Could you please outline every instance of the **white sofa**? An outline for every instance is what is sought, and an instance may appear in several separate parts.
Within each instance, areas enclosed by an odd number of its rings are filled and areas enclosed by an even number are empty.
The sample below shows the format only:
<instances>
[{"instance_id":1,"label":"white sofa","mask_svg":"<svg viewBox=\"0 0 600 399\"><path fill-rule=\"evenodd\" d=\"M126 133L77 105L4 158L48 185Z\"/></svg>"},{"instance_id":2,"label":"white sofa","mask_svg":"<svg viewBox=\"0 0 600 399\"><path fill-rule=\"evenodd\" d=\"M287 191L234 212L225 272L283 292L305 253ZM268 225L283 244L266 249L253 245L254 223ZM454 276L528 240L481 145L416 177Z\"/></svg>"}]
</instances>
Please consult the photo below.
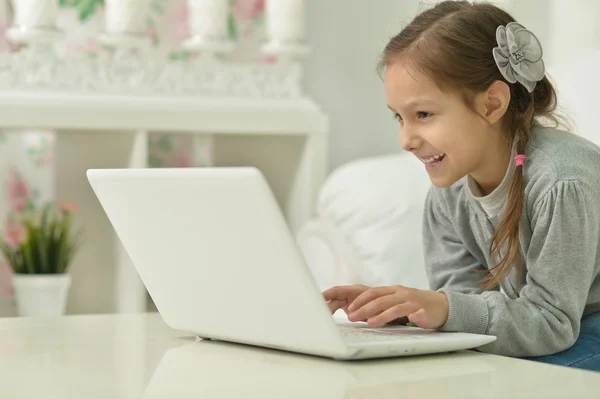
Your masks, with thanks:
<instances>
[{"instance_id":1,"label":"white sofa","mask_svg":"<svg viewBox=\"0 0 600 399\"><path fill-rule=\"evenodd\" d=\"M421 235L424 199L431 184L423 164L409 153L375 157L354 161L340 167L331 174L320 191L316 217L302 228L297 237L298 244L320 289L324 290L334 285L361 284L372 286L400 284L418 288L428 288L423 262Z\"/></svg>"}]
</instances>

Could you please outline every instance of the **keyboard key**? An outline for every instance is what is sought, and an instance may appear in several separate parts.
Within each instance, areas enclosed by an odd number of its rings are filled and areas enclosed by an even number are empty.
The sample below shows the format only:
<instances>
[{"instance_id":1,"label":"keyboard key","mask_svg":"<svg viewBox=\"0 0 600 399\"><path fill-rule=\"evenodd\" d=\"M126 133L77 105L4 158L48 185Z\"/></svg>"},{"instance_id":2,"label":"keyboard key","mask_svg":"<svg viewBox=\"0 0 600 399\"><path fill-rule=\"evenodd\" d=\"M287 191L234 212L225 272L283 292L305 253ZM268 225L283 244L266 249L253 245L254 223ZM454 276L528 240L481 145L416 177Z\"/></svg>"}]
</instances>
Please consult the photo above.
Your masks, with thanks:
<instances>
[{"instance_id":1,"label":"keyboard key","mask_svg":"<svg viewBox=\"0 0 600 399\"><path fill-rule=\"evenodd\" d=\"M407 327L393 327L371 328L360 326L339 326L341 332L347 340L356 341L395 341L403 339L409 340L424 339L429 332L429 330L424 330Z\"/></svg>"}]
</instances>

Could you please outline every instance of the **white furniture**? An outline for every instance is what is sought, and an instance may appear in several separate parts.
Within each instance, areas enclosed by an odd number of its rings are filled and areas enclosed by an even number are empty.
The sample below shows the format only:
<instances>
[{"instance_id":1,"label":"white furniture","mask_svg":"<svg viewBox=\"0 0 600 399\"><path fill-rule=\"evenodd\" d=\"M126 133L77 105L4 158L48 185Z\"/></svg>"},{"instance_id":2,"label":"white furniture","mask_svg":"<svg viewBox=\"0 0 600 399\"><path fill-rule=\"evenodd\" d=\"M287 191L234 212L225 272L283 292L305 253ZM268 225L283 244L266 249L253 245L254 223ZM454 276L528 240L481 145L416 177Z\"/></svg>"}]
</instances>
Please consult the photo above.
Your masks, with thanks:
<instances>
[{"instance_id":1,"label":"white furniture","mask_svg":"<svg viewBox=\"0 0 600 399\"><path fill-rule=\"evenodd\" d=\"M219 397L224 398L379 398L383 397L446 398L594 398L600 391L600 373L592 372L473 352L462 352L420 357L363 362L341 362L320 358L211 341L198 341L190 334L169 329L157 313L130 315L71 316L45 319L0 319L0 374L3 380L1 397L12 398L163 398Z\"/></svg>"},{"instance_id":2,"label":"white furniture","mask_svg":"<svg viewBox=\"0 0 600 399\"><path fill-rule=\"evenodd\" d=\"M86 133L103 132L107 141L114 140L115 151L128 151L128 164L104 164L104 167L147 167L148 137L149 132L162 132L207 135L213 138L213 166L244 165L256 166L264 172L273 188L289 223L291 230L295 232L312 217L317 193L325 178L327 165L326 161L328 122L326 117L312 101L306 98L290 100L242 100L234 98L208 99L199 97L193 98L130 97L122 96L37 94L12 92L0 96L0 126L13 129L27 129L39 127L65 133L75 132L81 135L80 147L73 147L73 151L84 150ZM116 312L143 311L147 309L146 292L128 257L117 243L115 278ZM85 191L80 208L87 208L97 203L82 172L61 185L65 191L73 191L72 187L83 186ZM66 174L71 166L68 157L75 159L77 155L65 150L63 162ZM123 135L131 136L131 146L117 148ZM102 264L114 264L114 258L103 257L93 267L106 267ZM86 246L95 257L105 256L92 248L96 244L87 241ZM94 230L94 223L89 223L85 230ZM111 154L104 154L105 159L111 159ZM63 195L59 186L57 196ZM80 168L86 160L80 160Z\"/></svg>"},{"instance_id":3,"label":"white furniture","mask_svg":"<svg viewBox=\"0 0 600 399\"><path fill-rule=\"evenodd\" d=\"M318 106L303 93L301 86L302 65L295 59L306 53L302 0L279 1L268 6L265 16L269 28L262 54L275 57L272 63L226 61L217 56L231 50L234 45L227 36L228 0L189 0L191 33L182 45L196 55L187 62L169 60L164 53L152 49L143 27L148 0L105 1L105 32L98 37L107 47L92 57L66 54L57 50L65 35L56 28L56 0L14 0L18 16L8 31L8 38L24 47L18 51L0 54L0 128L18 132L36 129L57 132L55 190L57 198L77 201L81 210L80 217L87 233L86 240L72 267L74 277L67 311L77 313L134 312L146 310L149 298L128 257L116 241L116 252L106 238L112 233L85 179L86 168L149 167L148 138L152 133L193 134L197 141L210 141L210 160L201 166L255 166L262 170L271 184L292 231L296 232L312 216L317 193L327 174L327 146L328 120ZM117 264L114 273L106 265Z\"/></svg>"}]
</instances>

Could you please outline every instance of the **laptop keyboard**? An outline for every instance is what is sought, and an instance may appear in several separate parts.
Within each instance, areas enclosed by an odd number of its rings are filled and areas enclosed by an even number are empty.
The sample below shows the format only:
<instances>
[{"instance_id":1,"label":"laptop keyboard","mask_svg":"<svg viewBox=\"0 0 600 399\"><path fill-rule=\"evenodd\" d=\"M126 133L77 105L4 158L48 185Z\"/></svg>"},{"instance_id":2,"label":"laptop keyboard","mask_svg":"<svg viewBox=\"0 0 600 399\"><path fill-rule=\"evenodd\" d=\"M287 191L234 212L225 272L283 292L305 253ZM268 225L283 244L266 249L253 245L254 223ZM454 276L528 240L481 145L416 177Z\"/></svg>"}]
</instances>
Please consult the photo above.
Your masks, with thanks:
<instances>
[{"instance_id":1,"label":"laptop keyboard","mask_svg":"<svg viewBox=\"0 0 600 399\"><path fill-rule=\"evenodd\" d=\"M375 341L397 341L403 339L409 340L422 339L431 332L430 331L401 326L394 326L378 328L371 328L359 326L346 326L340 325L339 328L346 340L352 342Z\"/></svg>"}]
</instances>

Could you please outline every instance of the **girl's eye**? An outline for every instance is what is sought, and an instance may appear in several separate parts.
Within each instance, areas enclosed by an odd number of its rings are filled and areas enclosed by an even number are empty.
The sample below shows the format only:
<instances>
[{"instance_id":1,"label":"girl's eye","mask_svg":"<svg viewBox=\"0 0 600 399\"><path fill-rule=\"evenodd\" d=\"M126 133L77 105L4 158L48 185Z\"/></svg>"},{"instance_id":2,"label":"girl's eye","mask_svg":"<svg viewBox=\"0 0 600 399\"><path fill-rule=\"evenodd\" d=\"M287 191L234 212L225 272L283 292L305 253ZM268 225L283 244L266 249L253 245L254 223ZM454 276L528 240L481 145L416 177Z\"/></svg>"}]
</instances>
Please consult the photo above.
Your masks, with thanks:
<instances>
[{"instance_id":1,"label":"girl's eye","mask_svg":"<svg viewBox=\"0 0 600 399\"><path fill-rule=\"evenodd\" d=\"M428 112L425 112L421 111L416 113L419 119L424 119L430 117L432 114Z\"/></svg>"},{"instance_id":2,"label":"girl's eye","mask_svg":"<svg viewBox=\"0 0 600 399\"><path fill-rule=\"evenodd\" d=\"M396 114L398 113L394 114L393 118L394 116L394 120L395 119L399 121L402 121L402 117L398 114Z\"/></svg>"}]
</instances>

